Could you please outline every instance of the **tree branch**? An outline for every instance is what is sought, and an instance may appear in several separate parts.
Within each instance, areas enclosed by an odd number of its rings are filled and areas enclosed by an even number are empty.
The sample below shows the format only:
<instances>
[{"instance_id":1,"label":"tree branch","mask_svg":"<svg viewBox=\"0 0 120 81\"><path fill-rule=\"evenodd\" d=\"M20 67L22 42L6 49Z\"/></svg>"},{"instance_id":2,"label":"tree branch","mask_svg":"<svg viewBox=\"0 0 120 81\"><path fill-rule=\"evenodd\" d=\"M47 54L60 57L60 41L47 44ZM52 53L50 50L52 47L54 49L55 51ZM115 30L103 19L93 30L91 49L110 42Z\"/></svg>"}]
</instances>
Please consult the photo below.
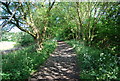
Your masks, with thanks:
<instances>
[{"instance_id":1,"label":"tree branch","mask_svg":"<svg viewBox=\"0 0 120 81\"><path fill-rule=\"evenodd\" d=\"M6 7L7 11L11 16L7 22L0 27L2 28L7 24L10 22L12 24L13 24L19 28L20 30L25 32L29 34L34 37L35 37L35 34L31 32L26 29L25 30L23 26L22 28L19 24L19 20L16 18L15 13L19 6L21 6L21 2L20 5L18 5L15 9L13 13L11 12L9 8L9 3L8 5L6 1L6 3L2 2L1 3ZM15 22L10 21L12 20L13 17Z\"/></svg>"},{"instance_id":2,"label":"tree branch","mask_svg":"<svg viewBox=\"0 0 120 81\"><path fill-rule=\"evenodd\" d=\"M55 3L55 0L54 0L50 7L49 7L47 12L50 12L52 8ZM49 3L49 5L50 5L50 4Z\"/></svg>"},{"instance_id":3,"label":"tree branch","mask_svg":"<svg viewBox=\"0 0 120 81\"><path fill-rule=\"evenodd\" d=\"M2 28L10 22L14 15L15 15L16 11L20 5L18 5L13 12L11 16L8 21L4 23L4 24L0 26L0 28Z\"/></svg>"},{"instance_id":4,"label":"tree branch","mask_svg":"<svg viewBox=\"0 0 120 81\"><path fill-rule=\"evenodd\" d=\"M31 32L25 29L24 28L24 27L17 26L19 25L11 21L10 23L11 23L18 27L20 30L29 34L33 37L35 37L35 35Z\"/></svg>"}]
</instances>

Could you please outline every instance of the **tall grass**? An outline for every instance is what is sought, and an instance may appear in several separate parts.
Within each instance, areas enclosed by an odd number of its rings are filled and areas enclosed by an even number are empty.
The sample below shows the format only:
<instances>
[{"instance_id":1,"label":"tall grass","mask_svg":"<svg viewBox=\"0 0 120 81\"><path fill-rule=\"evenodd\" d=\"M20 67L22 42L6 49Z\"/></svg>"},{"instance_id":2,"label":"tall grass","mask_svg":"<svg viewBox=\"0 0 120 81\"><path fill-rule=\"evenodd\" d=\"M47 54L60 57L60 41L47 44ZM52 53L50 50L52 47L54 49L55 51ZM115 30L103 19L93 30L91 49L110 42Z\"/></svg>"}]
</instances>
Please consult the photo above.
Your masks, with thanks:
<instances>
[{"instance_id":1,"label":"tall grass","mask_svg":"<svg viewBox=\"0 0 120 81\"><path fill-rule=\"evenodd\" d=\"M118 65L117 66L118 61L116 56L112 56L112 54L111 54L107 51L103 50L102 52L102 50L98 50L98 49L86 46L83 44L77 41L73 40L71 41L66 41L66 42L74 47L78 57L78 61L80 68L80 78L83 79L87 79L100 80L104 80L108 81L112 79L120 80L119 73L120 73L119 69L120 69Z\"/></svg>"},{"instance_id":2,"label":"tall grass","mask_svg":"<svg viewBox=\"0 0 120 81\"><path fill-rule=\"evenodd\" d=\"M50 53L52 53L56 46L56 43L54 42L48 41L50 42L46 41L48 42L44 42L44 49L38 53L39 52L36 52L34 44L33 46L31 46L27 47L21 50L16 51L2 56L3 60L2 61L3 66L2 64L2 77L3 81L5 80L9 80L14 81L12 80L18 81L22 81L28 78L32 72L36 71L36 70L40 65L44 63L44 61L48 58Z\"/></svg>"}]
</instances>

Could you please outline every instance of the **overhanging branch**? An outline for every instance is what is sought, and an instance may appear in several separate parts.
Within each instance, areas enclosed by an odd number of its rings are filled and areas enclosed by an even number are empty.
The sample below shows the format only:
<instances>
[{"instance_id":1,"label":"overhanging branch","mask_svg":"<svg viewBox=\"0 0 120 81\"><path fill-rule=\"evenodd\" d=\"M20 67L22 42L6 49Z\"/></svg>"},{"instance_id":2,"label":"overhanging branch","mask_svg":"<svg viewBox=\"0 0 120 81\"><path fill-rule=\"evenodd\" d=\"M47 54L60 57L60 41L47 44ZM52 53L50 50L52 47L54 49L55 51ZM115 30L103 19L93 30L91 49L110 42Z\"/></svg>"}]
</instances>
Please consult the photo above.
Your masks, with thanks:
<instances>
[{"instance_id":1,"label":"overhanging branch","mask_svg":"<svg viewBox=\"0 0 120 81\"><path fill-rule=\"evenodd\" d=\"M0 30L2 28L10 22L14 15L15 15L16 11L20 5L18 5L13 12L11 16L8 20L8 21L4 23L4 24L0 26Z\"/></svg>"}]
</instances>

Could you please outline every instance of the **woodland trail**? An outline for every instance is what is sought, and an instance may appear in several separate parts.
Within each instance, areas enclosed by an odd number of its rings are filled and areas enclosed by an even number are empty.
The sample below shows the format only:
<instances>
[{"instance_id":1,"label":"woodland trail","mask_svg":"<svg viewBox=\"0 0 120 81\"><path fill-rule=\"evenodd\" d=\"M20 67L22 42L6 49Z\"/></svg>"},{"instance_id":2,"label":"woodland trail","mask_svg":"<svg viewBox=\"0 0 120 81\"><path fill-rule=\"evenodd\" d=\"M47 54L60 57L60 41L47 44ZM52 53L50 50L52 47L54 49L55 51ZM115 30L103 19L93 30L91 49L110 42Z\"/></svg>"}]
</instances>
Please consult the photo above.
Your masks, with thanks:
<instances>
[{"instance_id":1,"label":"woodland trail","mask_svg":"<svg viewBox=\"0 0 120 81\"><path fill-rule=\"evenodd\" d=\"M54 80L53 81L55 80L56 81L56 80L61 81L59 80L63 81L65 80L74 81L78 81L79 79L79 69L78 69L76 60L77 60L76 54L74 52L72 47L68 45L64 42L58 42L58 45L54 52L53 52L43 66L40 67L38 71L33 74L31 78L29 78L29 81L38 81L40 80L47 81L51 80L50 81Z\"/></svg>"}]
</instances>

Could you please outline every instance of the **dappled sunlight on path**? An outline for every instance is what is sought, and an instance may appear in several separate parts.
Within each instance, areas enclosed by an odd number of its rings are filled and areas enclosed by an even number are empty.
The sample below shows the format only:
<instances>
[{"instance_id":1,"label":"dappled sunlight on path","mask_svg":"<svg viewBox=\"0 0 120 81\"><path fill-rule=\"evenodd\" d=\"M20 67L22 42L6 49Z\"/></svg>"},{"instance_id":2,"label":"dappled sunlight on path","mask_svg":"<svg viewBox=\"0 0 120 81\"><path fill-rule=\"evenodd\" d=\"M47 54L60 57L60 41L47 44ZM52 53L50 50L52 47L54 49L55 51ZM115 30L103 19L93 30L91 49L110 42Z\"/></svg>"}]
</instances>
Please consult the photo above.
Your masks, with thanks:
<instances>
[{"instance_id":1,"label":"dappled sunlight on path","mask_svg":"<svg viewBox=\"0 0 120 81\"><path fill-rule=\"evenodd\" d=\"M28 79L30 80L28 81L36 81L40 79L49 79L51 80L56 79L60 79L58 80L63 79L61 80L65 79L68 79L74 81L78 81L79 77L79 71L77 67L76 60L77 60L76 55L73 50L74 49L70 47L70 46L63 42L58 42L58 45L53 54L50 55L50 57L46 62L44 66L41 66L38 72L34 73L32 77Z\"/></svg>"}]
</instances>

